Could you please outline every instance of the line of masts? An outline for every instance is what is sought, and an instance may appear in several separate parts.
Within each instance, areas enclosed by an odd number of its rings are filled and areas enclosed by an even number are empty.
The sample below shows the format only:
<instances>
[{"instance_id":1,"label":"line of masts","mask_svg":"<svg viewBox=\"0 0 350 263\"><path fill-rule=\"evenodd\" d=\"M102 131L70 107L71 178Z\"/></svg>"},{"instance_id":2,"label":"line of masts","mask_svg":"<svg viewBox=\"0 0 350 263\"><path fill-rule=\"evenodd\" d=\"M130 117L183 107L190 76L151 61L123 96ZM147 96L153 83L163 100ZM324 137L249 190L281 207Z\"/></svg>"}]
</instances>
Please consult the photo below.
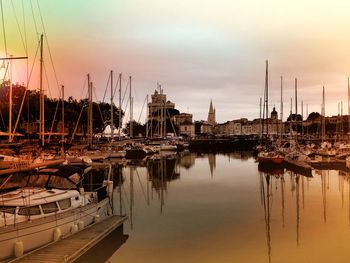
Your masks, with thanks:
<instances>
[{"instance_id":1,"label":"line of masts","mask_svg":"<svg viewBox=\"0 0 350 263\"><path fill-rule=\"evenodd\" d=\"M269 89L268 60L266 60L265 82L264 95L264 105L262 105L262 99L260 96L260 103L259 101L260 111L259 115L260 123L260 137L262 138L265 132L264 126L266 125L266 135L268 138L269 132L269 122L268 99ZM323 85L322 92L321 117L321 137L323 142L326 136L325 123L325 88ZM282 139L283 133L283 76L280 76L280 128L279 126L280 139ZM295 95L295 113L294 120L296 132L295 139L297 143L298 125L298 83L297 78L294 79ZM348 133L350 136L350 79L348 76L347 80L348 98ZM293 128L292 121L292 106L293 100L291 97L290 122L290 131L292 132ZM343 116L343 103L342 100L338 106L338 115ZM303 121L304 115L304 102L302 99L301 104L301 117ZM308 116L308 104L306 104L306 116ZM304 135L304 131L305 130L301 129L302 136ZM307 135L308 133L308 126L307 128ZM341 119L342 122L342 116Z\"/></svg>"}]
</instances>

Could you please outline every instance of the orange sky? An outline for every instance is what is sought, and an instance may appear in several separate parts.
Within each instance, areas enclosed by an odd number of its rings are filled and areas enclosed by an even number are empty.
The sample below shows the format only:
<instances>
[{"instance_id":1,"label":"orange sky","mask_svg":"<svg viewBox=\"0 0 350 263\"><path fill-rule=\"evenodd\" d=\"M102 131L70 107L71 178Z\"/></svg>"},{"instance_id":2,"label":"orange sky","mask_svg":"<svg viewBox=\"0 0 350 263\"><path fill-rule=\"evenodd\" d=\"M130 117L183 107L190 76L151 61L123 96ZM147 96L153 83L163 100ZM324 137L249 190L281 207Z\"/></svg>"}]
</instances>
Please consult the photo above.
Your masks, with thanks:
<instances>
[{"instance_id":1,"label":"orange sky","mask_svg":"<svg viewBox=\"0 0 350 263\"><path fill-rule=\"evenodd\" d=\"M180 111L193 113L195 120L206 119L210 100L213 99L218 121L222 122L242 117L255 118L259 115L259 97L263 95L265 58L270 62L270 105L279 108L279 79L282 74L285 80L284 117L290 110L290 97L294 96L294 77L299 79L299 100L309 105L309 111L320 111L322 85L326 86L326 114L337 114L337 103L344 100L344 113L347 113L347 78L350 66L350 30L347 11L350 5L347 1L270 1L231 1L227 0L209 1L191 0L187 1L133 0L46 1L40 0L24 1L26 32L25 35L21 0L13 0L13 7L10 1L3 1L8 54L19 56L26 54L22 38L27 40L30 70L36 51L38 34L44 31L38 9L39 4L59 85L66 85L67 96L84 97L86 93L83 89L86 74L90 73L96 89L97 99L102 100L107 81L109 70L113 69L117 73L122 72L126 79L129 75L133 76L135 119L138 119L145 96L153 92L157 82L161 83L165 91ZM57 87L47 45L44 50L48 81L44 82L47 95L58 96ZM15 62L13 73L13 81L26 82L26 62ZM36 61L30 88L37 88L38 65ZM1 54L6 53L2 36L0 42Z\"/></svg>"}]
</instances>

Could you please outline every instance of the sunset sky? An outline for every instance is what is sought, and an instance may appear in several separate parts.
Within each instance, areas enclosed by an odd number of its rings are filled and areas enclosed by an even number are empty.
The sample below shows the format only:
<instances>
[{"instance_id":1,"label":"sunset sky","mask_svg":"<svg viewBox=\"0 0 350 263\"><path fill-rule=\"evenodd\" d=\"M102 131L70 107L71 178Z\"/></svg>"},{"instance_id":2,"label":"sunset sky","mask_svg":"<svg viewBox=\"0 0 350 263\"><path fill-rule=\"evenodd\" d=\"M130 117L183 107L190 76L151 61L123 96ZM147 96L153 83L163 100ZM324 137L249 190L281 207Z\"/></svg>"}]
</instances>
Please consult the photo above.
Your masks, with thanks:
<instances>
[{"instance_id":1,"label":"sunset sky","mask_svg":"<svg viewBox=\"0 0 350 263\"><path fill-rule=\"evenodd\" d=\"M33 16L30 1L14 0L3 0L5 27L8 53L18 57L26 54L22 40L24 33L22 2L25 12L26 34L30 69L36 50L38 36L43 30L38 8L39 4L59 84L66 86L66 97L71 95L78 99L85 97L86 93L83 89L86 74L90 73L96 89L97 100L102 100L110 69L123 74L125 86L128 75L133 76L134 118L138 120L146 94L152 94L159 81L170 100L176 103L176 108L183 112L193 113L194 120L206 119L211 98L216 109L217 121L222 122L243 117L251 119L259 117L259 98L263 95L265 71L265 60L269 59L270 87L270 108L275 104L278 111L280 106L280 75L284 76L284 117L290 114L290 98L294 96L294 78L298 77L299 89L298 99L309 105L309 111L320 111L322 85L326 87L326 115L338 114L338 102L344 101L344 114L347 114L347 78L350 73L350 50L349 1L279 0L241 0L187 0L183 1L155 0L64 0L56 1L32 0ZM59 96L47 48L45 45L44 56L49 81L45 81L45 88L48 95ZM13 81L25 82L27 76L25 62L16 61L13 66ZM37 60L30 85L31 89L37 88L37 73L39 65ZM6 52L1 28L0 44L2 56Z\"/></svg>"}]
</instances>

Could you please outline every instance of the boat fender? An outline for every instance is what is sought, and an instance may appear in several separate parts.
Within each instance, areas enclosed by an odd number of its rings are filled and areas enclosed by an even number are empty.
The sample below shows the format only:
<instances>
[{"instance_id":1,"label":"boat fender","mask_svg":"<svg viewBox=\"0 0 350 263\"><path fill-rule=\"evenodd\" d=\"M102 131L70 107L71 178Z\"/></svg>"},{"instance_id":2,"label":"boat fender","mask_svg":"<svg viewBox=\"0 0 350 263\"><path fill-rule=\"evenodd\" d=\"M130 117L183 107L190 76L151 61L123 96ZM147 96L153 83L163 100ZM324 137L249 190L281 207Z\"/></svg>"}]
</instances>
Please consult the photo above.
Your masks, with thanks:
<instances>
[{"instance_id":1,"label":"boat fender","mask_svg":"<svg viewBox=\"0 0 350 263\"><path fill-rule=\"evenodd\" d=\"M113 181L108 181L107 184L107 192L109 197L112 197L113 191Z\"/></svg>"},{"instance_id":2,"label":"boat fender","mask_svg":"<svg viewBox=\"0 0 350 263\"><path fill-rule=\"evenodd\" d=\"M112 215L112 210L111 205L108 205L107 208L107 214L108 216Z\"/></svg>"},{"instance_id":3,"label":"boat fender","mask_svg":"<svg viewBox=\"0 0 350 263\"><path fill-rule=\"evenodd\" d=\"M84 221L80 220L78 223L78 229L81 230L84 228Z\"/></svg>"},{"instance_id":4,"label":"boat fender","mask_svg":"<svg viewBox=\"0 0 350 263\"><path fill-rule=\"evenodd\" d=\"M21 240L17 240L19 241L16 241L14 245L14 249L15 257L17 258L23 256L24 250L23 242Z\"/></svg>"},{"instance_id":5,"label":"boat fender","mask_svg":"<svg viewBox=\"0 0 350 263\"><path fill-rule=\"evenodd\" d=\"M100 221L100 217L99 214L96 214L94 217L94 222L96 223Z\"/></svg>"},{"instance_id":6,"label":"boat fender","mask_svg":"<svg viewBox=\"0 0 350 263\"><path fill-rule=\"evenodd\" d=\"M54 230L53 235L53 240L55 241L59 241L57 240L61 239L62 233L61 234L61 229L58 227L57 226Z\"/></svg>"},{"instance_id":7,"label":"boat fender","mask_svg":"<svg viewBox=\"0 0 350 263\"><path fill-rule=\"evenodd\" d=\"M77 232L78 232L78 225L76 224L72 224L71 229L71 233L73 234Z\"/></svg>"}]
</instances>

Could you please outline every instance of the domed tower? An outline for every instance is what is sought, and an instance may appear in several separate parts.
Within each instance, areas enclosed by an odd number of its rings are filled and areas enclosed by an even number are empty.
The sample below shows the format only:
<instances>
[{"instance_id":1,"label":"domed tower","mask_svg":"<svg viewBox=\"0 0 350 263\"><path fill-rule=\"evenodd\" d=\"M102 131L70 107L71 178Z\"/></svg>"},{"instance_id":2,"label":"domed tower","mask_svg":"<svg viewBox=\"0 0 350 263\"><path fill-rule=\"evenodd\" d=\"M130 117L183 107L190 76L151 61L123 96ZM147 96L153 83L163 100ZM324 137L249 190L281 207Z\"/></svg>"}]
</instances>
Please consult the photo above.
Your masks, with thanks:
<instances>
[{"instance_id":1,"label":"domed tower","mask_svg":"<svg viewBox=\"0 0 350 263\"><path fill-rule=\"evenodd\" d=\"M273 120L277 120L278 118L278 114L276 110L275 111L275 107L273 107L273 111L271 113L271 119Z\"/></svg>"}]
</instances>

